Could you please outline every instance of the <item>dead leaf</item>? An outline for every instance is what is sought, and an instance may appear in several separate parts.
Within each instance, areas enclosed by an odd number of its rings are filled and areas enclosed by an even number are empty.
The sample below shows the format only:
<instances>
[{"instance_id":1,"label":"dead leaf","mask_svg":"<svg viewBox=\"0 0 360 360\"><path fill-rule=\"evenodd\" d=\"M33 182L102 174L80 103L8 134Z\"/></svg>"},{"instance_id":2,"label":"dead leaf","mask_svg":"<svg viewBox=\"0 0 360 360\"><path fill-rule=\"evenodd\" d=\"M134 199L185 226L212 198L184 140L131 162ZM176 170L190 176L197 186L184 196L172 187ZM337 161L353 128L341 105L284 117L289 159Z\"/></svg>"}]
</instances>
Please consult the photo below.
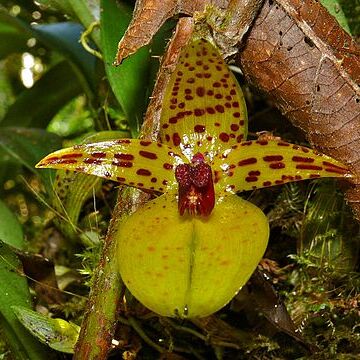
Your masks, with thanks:
<instances>
[{"instance_id":1,"label":"dead leaf","mask_svg":"<svg viewBox=\"0 0 360 360\"><path fill-rule=\"evenodd\" d=\"M347 191L346 196L356 216L360 220L360 54L360 50L356 43L339 25L336 21L317 0L266 0L257 19L249 33L243 51L238 55L237 60L249 82L261 89L292 122L296 126L304 131L312 145L322 152L349 165L358 178L355 185Z\"/></svg>"}]
</instances>

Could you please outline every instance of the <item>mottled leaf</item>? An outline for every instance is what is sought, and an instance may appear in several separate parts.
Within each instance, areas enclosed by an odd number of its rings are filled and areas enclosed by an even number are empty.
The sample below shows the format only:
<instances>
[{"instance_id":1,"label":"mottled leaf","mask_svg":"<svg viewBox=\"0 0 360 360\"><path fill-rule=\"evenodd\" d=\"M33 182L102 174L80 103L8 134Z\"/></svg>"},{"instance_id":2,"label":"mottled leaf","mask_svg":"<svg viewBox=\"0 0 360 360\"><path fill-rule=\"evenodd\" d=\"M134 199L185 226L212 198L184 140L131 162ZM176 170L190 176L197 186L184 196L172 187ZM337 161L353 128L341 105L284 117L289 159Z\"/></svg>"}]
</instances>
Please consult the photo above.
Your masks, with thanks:
<instances>
[{"instance_id":1,"label":"mottled leaf","mask_svg":"<svg viewBox=\"0 0 360 360\"><path fill-rule=\"evenodd\" d=\"M74 353L74 348L79 335L80 327L77 325L59 318L54 319L41 314L24 307L18 306L11 306L21 324L26 327L29 332L43 343L55 350L66 353Z\"/></svg>"}]
</instances>

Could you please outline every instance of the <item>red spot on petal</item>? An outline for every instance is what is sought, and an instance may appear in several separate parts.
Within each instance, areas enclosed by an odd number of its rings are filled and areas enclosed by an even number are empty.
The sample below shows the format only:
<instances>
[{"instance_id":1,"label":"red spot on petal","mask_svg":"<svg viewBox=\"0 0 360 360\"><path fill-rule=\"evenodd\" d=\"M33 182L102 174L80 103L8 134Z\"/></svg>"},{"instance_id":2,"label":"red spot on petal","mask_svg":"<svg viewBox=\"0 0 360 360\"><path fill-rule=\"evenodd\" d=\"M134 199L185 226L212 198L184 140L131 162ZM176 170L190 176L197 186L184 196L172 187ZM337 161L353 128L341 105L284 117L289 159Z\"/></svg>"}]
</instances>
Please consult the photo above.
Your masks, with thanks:
<instances>
[{"instance_id":1,"label":"red spot on petal","mask_svg":"<svg viewBox=\"0 0 360 360\"><path fill-rule=\"evenodd\" d=\"M244 179L248 182L254 182L258 181L258 177L254 176L249 176Z\"/></svg>"},{"instance_id":2,"label":"red spot on petal","mask_svg":"<svg viewBox=\"0 0 360 360\"><path fill-rule=\"evenodd\" d=\"M134 160L134 156L132 154L116 153L114 154L114 158L124 160Z\"/></svg>"},{"instance_id":3,"label":"red spot on petal","mask_svg":"<svg viewBox=\"0 0 360 360\"><path fill-rule=\"evenodd\" d=\"M219 137L221 141L226 142L230 141L229 140L229 135L227 133L221 132L223 133L220 133Z\"/></svg>"},{"instance_id":4,"label":"red spot on petal","mask_svg":"<svg viewBox=\"0 0 360 360\"><path fill-rule=\"evenodd\" d=\"M263 181L263 186L270 186L271 184L271 182L269 181L265 181L264 183Z\"/></svg>"},{"instance_id":5,"label":"red spot on petal","mask_svg":"<svg viewBox=\"0 0 360 360\"><path fill-rule=\"evenodd\" d=\"M197 116L201 116L205 114L205 110L204 109L200 109L196 108L198 109L194 109L194 115Z\"/></svg>"},{"instance_id":6,"label":"red spot on petal","mask_svg":"<svg viewBox=\"0 0 360 360\"><path fill-rule=\"evenodd\" d=\"M199 97L203 97L205 94L205 88L203 87L197 87L196 92L196 93Z\"/></svg>"},{"instance_id":7,"label":"red spot on petal","mask_svg":"<svg viewBox=\"0 0 360 360\"><path fill-rule=\"evenodd\" d=\"M133 166L133 163L128 161L113 161L112 164L113 165L121 167L130 168Z\"/></svg>"},{"instance_id":8,"label":"red spot on petal","mask_svg":"<svg viewBox=\"0 0 360 360\"><path fill-rule=\"evenodd\" d=\"M221 105L216 105L215 108L216 111L220 113L224 113L224 111L225 111L223 106Z\"/></svg>"},{"instance_id":9,"label":"red spot on petal","mask_svg":"<svg viewBox=\"0 0 360 360\"><path fill-rule=\"evenodd\" d=\"M175 146L179 146L181 142L181 139L178 133L174 133L172 137L173 142Z\"/></svg>"},{"instance_id":10,"label":"red spot on petal","mask_svg":"<svg viewBox=\"0 0 360 360\"><path fill-rule=\"evenodd\" d=\"M320 166L312 165L303 164L300 164L296 165L297 170L298 169L309 170L322 170L324 169Z\"/></svg>"},{"instance_id":11,"label":"red spot on petal","mask_svg":"<svg viewBox=\"0 0 360 360\"><path fill-rule=\"evenodd\" d=\"M143 150L139 151L139 154L144 157L150 159L155 160L153 159L157 159L157 155L154 153L146 151L141 151Z\"/></svg>"},{"instance_id":12,"label":"red spot on petal","mask_svg":"<svg viewBox=\"0 0 360 360\"><path fill-rule=\"evenodd\" d=\"M292 161L297 162L313 163L315 160L313 158L307 157L293 156L292 159Z\"/></svg>"},{"instance_id":13,"label":"red spot on petal","mask_svg":"<svg viewBox=\"0 0 360 360\"><path fill-rule=\"evenodd\" d=\"M254 164L258 161L257 160L256 158L247 158L249 159L240 160L242 161L238 162L238 166L243 166L247 165Z\"/></svg>"},{"instance_id":14,"label":"red spot on petal","mask_svg":"<svg viewBox=\"0 0 360 360\"><path fill-rule=\"evenodd\" d=\"M272 163L268 166L272 169L281 169L285 168L285 164L281 162L276 162Z\"/></svg>"},{"instance_id":15,"label":"red spot on petal","mask_svg":"<svg viewBox=\"0 0 360 360\"><path fill-rule=\"evenodd\" d=\"M270 155L269 156L265 156L264 155L263 160L267 162L279 161L283 160L283 156L279 155Z\"/></svg>"},{"instance_id":16,"label":"red spot on petal","mask_svg":"<svg viewBox=\"0 0 360 360\"><path fill-rule=\"evenodd\" d=\"M151 172L149 170L145 169L141 169L143 168L139 169L136 172L137 175L146 176L150 176L151 174Z\"/></svg>"},{"instance_id":17,"label":"red spot on petal","mask_svg":"<svg viewBox=\"0 0 360 360\"><path fill-rule=\"evenodd\" d=\"M168 163L164 163L163 166L164 169L169 170L173 169L173 165Z\"/></svg>"},{"instance_id":18,"label":"red spot on petal","mask_svg":"<svg viewBox=\"0 0 360 360\"><path fill-rule=\"evenodd\" d=\"M92 155L90 156L97 158L104 158L106 157L106 153L104 152L94 152L90 154Z\"/></svg>"},{"instance_id":19,"label":"red spot on petal","mask_svg":"<svg viewBox=\"0 0 360 360\"><path fill-rule=\"evenodd\" d=\"M206 129L204 125L197 125L194 127L194 131L198 133L200 133L205 132L205 128Z\"/></svg>"},{"instance_id":20,"label":"red spot on petal","mask_svg":"<svg viewBox=\"0 0 360 360\"><path fill-rule=\"evenodd\" d=\"M239 125L235 124L231 124L230 129L231 127L231 130L235 132L236 131L239 129Z\"/></svg>"}]
</instances>

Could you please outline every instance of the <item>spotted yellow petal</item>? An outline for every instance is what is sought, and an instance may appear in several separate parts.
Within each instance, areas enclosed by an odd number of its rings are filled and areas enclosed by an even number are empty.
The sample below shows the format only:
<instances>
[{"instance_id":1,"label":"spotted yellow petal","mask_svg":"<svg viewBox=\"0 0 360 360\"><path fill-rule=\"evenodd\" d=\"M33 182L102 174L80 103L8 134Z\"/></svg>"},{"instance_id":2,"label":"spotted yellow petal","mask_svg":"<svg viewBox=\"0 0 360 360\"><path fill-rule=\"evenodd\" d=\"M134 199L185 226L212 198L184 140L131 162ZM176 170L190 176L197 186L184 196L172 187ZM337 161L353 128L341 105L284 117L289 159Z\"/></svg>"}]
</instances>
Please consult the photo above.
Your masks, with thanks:
<instances>
[{"instance_id":1,"label":"spotted yellow petal","mask_svg":"<svg viewBox=\"0 0 360 360\"><path fill-rule=\"evenodd\" d=\"M173 73L164 98L164 104L161 116L161 141L171 146L180 148L190 161L198 151L212 159L214 155L222 150L240 142L246 138L247 130L247 117L246 106L242 91L234 76L215 47L205 40L193 40L182 50L178 65Z\"/></svg>"},{"instance_id":2,"label":"spotted yellow petal","mask_svg":"<svg viewBox=\"0 0 360 360\"><path fill-rule=\"evenodd\" d=\"M154 142L139 140L121 139L119 140L109 141L75 146L70 148L60 150L49 155L42 160L37 165L38 168L47 168L66 169L98 176L142 189L151 190L162 192L177 189L177 182L174 175L174 170L177 165L182 163L187 160L182 154L165 145Z\"/></svg>"},{"instance_id":3,"label":"spotted yellow petal","mask_svg":"<svg viewBox=\"0 0 360 360\"><path fill-rule=\"evenodd\" d=\"M215 189L219 195L228 192L235 192L248 190L282 184L287 182L322 177L352 177L351 173L347 167L330 157L308 148L292 144L283 141L269 140L259 140L257 141L246 141L224 152L216 158L213 165Z\"/></svg>"},{"instance_id":4,"label":"spotted yellow petal","mask_svg":"<svg viewBox=\"0 0 360 360\"><path fill-rule=\"evenodd\" d=\"M250 277L264 253L268 239L268 221L259 208L235 195L224 198L218 202L210 216L206 218L179 215L176 197L170 194L165 194L148 203L127 219L117 233L119 266L121 275L127 287L136 298L151 310L163 316L184 317L190 318L207 316L221 308L229 302Z\"/></svg>"}]
</instances>

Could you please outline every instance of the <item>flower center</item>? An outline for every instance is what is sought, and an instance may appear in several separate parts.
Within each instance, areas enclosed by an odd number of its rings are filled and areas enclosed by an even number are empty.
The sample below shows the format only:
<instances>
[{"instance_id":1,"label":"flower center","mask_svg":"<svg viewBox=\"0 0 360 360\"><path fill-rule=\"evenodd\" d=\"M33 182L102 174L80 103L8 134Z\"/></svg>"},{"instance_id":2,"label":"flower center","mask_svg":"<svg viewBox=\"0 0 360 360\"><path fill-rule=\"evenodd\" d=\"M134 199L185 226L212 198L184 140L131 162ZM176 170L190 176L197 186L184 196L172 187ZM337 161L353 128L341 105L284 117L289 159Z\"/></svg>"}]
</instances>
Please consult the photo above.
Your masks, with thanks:
<instances>
[{"instance_id":1,"label":"flower center","mask_svg":"<svg viewBox=\"0 0 360 360\"><path fill-rule=\"evenodd\" d=\"M204 157L200 152L199 154L194 155L191 164L182 164L177 166L175 170L175 177L179 184L178 199L178 208L181 216L183 215L186 209L191 215L197 215L206 216L210 215L215 203L215 196L211 168L207 163L206 165Z\"/></svg>"}]
</instances>

